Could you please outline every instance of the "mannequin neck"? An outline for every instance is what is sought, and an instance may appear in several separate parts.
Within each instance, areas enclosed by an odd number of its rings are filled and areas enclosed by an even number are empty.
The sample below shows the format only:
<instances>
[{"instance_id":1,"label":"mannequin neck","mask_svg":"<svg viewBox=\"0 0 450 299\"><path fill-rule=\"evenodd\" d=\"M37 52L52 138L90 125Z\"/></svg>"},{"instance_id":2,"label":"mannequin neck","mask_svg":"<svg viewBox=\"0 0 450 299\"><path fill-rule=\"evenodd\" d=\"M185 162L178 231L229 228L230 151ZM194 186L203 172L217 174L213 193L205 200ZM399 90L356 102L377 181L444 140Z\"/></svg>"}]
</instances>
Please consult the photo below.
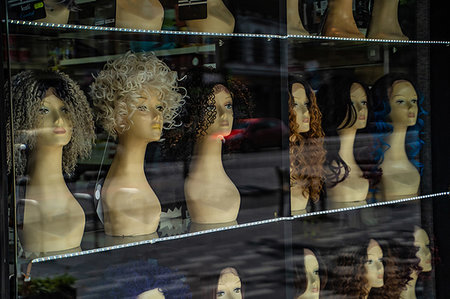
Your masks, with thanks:
<instances>
[{"instance_id":1,"label":"mannequin neck","mask_svg":"<svg viewBox=\"0 0 450 299\"><path fill-rule=\"evenodd\" d=\"M210 170L217 169L218 166L223 169L222 158L222 142L219 138L215 138L210 136L205 136L198 140L195 146L194 153L194 157L192 162L195 170L201 169L204 170Z\"/></svg>"},{"instance_id":2,"label":"mannequin neck","mask_svg":"<svg viewBox=\"0 0 450 299\"><path fill-rule=\"evenodd\" d=\"M387 138L387 142L390 146L390 148L386 151L385 156L385 158L389 159L400 160L408 159L406 152L405 146L405 142L407 130L407 126L394 126L393 131Z\"/></svg>"},{"instance_id":3,"label":"mannequin neck","mask_svg":"<svg viewBox=\"0 0 450 299\"><path fill-rule=\"evenodd\" d=\"M415 289L418 279L419 275L418 271L413 271L413 273L409 276L413 279L408 282L408 288L412 288L410 289L414 290L414 294L415 293Z\"/></svg>"},{"instance_id":4,"label":"mannequin neck","mask_svg":"<svg viewBox=\"0 0 450 299\"><path fill-rule=\"evenodd\" d=\"M30 181L29 185L38 186L52 186L60 184L65 184L62 168L62 162L63 146L41 146L37 145L35 149L31 153L28 165L28 169Z\"/></svg>"},{"instance_id":5,"label":"mannequin neck","mask_svg":"<svg viewBox=\"0 0 450 299\"><path fill-rule=\"evenodd\" d=\"M358 130L351 128L347 128L349 129L343 129L338 131L339 138L340 142L339 156L343 159L346 164L352 165L356 164L356 162L354 156L354 142L356 135L356 131Z\"/></svg>"},{"instance_id":6,"label":"mannequin neck","mask_svg":"<svg viewBox=\"0 0 450 299\"><path fill-rule=\"evenodd\" d=\"M410 276L410 278L413 278L407 284L405 289L401 292L400 298L403 299L415 299L416 297L415 289L419 274L417 271L413 271L413 272Z\"/></svg>"},{"instance_id":7,"label":"mannequin neck","mask_svg":"<svg viewBox=\"0 0 450 299\"><path fill-rule=\"evenodd\" d=\"M330 0L328 3L328 7L329 11L335 12L340 14L344 17L349 17L353 18L352 3L352 1L344 0Z\"/></svg>"},{"instance_id":8,"label":"mannequin neck","mask_svg":"<svg viewBox=\"0 0 450 299\"><path fill-rule=\"evenodd\" d=\"M119 141L116 153L113 160L111 167L118 171L123 175L138 174L145 175L144 170L144 165L145 155L148 142L144 140L139 140L123 137L125 136L119 136Z\"/></svg>"}]
</instances>

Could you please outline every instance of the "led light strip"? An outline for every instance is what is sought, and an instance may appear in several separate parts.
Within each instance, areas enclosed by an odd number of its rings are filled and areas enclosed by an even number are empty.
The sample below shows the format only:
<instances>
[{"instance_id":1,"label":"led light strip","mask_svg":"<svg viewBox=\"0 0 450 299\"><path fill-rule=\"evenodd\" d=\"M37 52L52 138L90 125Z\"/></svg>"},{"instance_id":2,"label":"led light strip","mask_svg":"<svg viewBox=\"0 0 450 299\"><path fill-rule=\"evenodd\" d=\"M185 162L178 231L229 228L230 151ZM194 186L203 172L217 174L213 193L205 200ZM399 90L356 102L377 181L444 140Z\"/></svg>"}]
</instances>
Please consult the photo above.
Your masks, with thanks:
<instances>
[{"instance_id":1,"label":"led light strip","mask_svg":"<svg viewBox=\"0 0 450 299\"><path fill-rule=\"evenodd\" d=\"M334 41L354 41L361 42L384 43L413 44L439 44L450 45L450 41L431 41L409 40L378 39L362 38L331 37L327 36L305 35L286 35L264 34L234 33L220 33L204 32L182 31L155 30L133 29L110 27L96 26L82 25L62 24L17 20L9 20L9 23L19 25L49 28L56 28L71 29L86 30L116 32L141 33L160 34L177 35L200 36L234 37L248 37L272 39L272 38L279 39L287 39L291 38L306 39L331 40Z\"/></svg>"},{"instance_id":2,"label":"led light strip","mask_svg":"<svg viewBox=\"0 0 450 299\"><path fill-rule=\"evenodd\" d=\"M131 247L148 244L153 244L166 241L175 240L224 231L243 228L284 221L289 221L314 216L328 214L332 214L340 212L350 211L380 206L384 206L393 204L402 203L418 200L432 198L441 196L450 195L450 192L443 192L439 193L414 197L386 202L374 203L361 206L313 212L301 215L282 217L258 221L219 228L211 229L192 233L188 233L181 235L160 238L112 246L89 250L73 253L57 255L33 259L30 263L38 263L55 260L86 255L119 249Z\"/></svg>"}]
</instances>

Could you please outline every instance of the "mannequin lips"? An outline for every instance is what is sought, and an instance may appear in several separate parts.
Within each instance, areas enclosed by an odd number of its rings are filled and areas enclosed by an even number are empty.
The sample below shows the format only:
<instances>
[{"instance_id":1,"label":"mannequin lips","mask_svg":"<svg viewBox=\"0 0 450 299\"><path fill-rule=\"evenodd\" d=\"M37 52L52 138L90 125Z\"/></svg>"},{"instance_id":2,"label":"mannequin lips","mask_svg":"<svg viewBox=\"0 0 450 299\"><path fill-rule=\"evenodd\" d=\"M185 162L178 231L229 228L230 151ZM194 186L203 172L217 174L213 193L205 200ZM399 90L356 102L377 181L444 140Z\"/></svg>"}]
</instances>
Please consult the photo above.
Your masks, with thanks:
<instances>
[{"instance_id":1,"label":"mannequin lips","mask_svg":"<svg viewBox=\"0 0 450 299\"><path fill-rule=\"evenodd\" d=\"M152 129L159 130L161 129L161 125L157 124L153 124L155 125L152 125Z\"/></svg>"},{"instance_id":2,"label":"mannequin lips","mask_svg":"<svg viewBox=\"0 0 450 299\"><path fill-rule=\"evenodd\" d=\"M229 122L227 121L222 121L221 123L220 121L220 126L223 127L228 127L229 126Z\"/></svg>"},{"instance_id":3,"label":"mannequin lips","mask_svg":"<svg viewBox=\"0 0 450 299\"><path fill-rule=\"evenodd\" d=\"M360 120L366 120L366 116L365 115L361 115L357 118Z\"/></svg>"},{"instance_id":4,"label":"mannequin lips","mask_svg":"<svg viewBox=\"0 0 450 299\"><path fill-rule=\"evenodd\" d=\"M316 287L315 287L311 289L311 292L314 293L318 293L319 289Z\"/></svg>"},{"instance_id":5,"label":"mannequin lips","mask_svg":"<svg viewBox=\"0 0 450 299\"><path fill-rule=\"evenodd\" d=\"M410 118L414 118L415 117L415 113L408 113L408 117Z\"/></svg>"},{"instance_id":6,"label":"mannequin lips","mask_svg":"<svg viewBox=\"0 0 450 299\"><path fill-rule=\"evenodd\" d=\"M302 122L305 123L309 123L310 121L310 119L309 118L305 118L305 120L304 118Z\"/></svg>"},{"instance_id":7,"label":"mannequin lips","mask_svg":"<svg viewBox=\"0 0 450 299\"><path fill-rule=\"evenodd\" d=\"M376 277L379 279L383 279L383 274L380 274Z\"/></svg>"},{"instance_id":8,"label":"mannequin lips","mask_svg":"<svg viewBox=\"0 0 450 299\"><path fill-rule=\"evenodd\" d=\"M53 133L58 134L65 134L66 132L66 130L65 129L61 127L58 127L54 129L53 132Z\"/></svg>"}]
</instances>

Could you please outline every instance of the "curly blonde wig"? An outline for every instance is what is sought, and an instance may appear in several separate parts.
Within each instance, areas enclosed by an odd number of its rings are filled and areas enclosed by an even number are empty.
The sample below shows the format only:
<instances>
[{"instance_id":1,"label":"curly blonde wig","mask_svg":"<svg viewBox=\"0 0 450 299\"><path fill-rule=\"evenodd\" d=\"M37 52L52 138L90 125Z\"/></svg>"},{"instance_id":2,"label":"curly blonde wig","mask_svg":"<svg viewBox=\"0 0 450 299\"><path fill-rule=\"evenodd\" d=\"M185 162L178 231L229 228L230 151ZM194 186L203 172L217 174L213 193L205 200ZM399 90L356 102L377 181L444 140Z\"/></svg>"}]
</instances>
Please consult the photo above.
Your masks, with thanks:
<instances>
[{"instance_id":1,"label":"curly blonde wig","mask_svg":"<svg viewBox=\"0 0 450 299\"><path fill-rule=\"evenodd\" d=\"M318 107L314 93L310 85L304 80L298 77L290 76L289 81L289 121L290 135L289 139L290 165L290 180L292 186L299 185L302 187L304 196L309 196L314 202L318 201L323 184L323 178L324 172L323 165L325 161L325 157L326 153L323 146L324 133L321 126L322 115ZM310 129L308 132L300 133L297 121L297 115L294 108L294 100L291 93L293 83L299 83L304 86L309 103L310 125Z\"/></svg>"},{"instance_id":2,"label":"curly blonde wig","mask_svg":"<svg viewBox=\"0 0 450 299\"><path fill-rule=\"evenodd\" d=\"M163 121L165 129L170 129L178 125L175 120L181 107L184 103L184 95L178 92L183 89L178 87L178 78L176 72L170 70L168 66L153 54L128 52L116 60L107 62L103 69L98 75L92 84L90 93L97 111L97 118L100 122L103 128L114 138L129 129L132 115L137 110L138 99L143 92L147 92L156 93L163 106Z\"/></svg>"},{"instance_id":3,"label":"curly blonde wig","mask_svg":"<svg viewBox=\"0 0 450 299\"><path fill-rule=\"evenodd\" d=\"M8 147L7 156L8 169L10 172L12 165L13 158L16 170L16 175L23 175L26 170L29 153L34 149L36 143L34 129L37 125L38 113L39 109L47 91L51 88L55 96L56 96L64 102L69 112L69 116L73 125L73 131L71 139L69 143L63 147L62 167L65 173L70 174L74 171L78 158L84 159L90 156L92 145L95 139L93 116L86 97L77 84L64 73L57 71L24 71L12 77L11 82L11 94L13 105L13 126L15 149L14 156ZM9 134L8 134L8 142L12 141ZM8 119L8 127L10 124L10 119Z\"/></svg>"}]
</instances>

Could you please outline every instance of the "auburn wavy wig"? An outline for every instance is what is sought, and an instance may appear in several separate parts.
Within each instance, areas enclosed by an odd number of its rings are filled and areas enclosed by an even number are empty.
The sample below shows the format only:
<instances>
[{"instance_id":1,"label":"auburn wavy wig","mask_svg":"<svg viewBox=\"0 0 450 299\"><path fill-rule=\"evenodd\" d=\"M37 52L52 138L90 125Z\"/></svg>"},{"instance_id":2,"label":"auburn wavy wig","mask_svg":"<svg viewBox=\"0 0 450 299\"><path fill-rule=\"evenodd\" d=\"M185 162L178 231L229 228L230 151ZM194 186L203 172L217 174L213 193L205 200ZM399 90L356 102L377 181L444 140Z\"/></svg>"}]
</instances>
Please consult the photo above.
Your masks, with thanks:
<instances>
[{"instance_id":1,"label":"auburn wavy wig","mask_svg":"<svg viewBox=\"0 0 450 299\"><path fill-rule=\"evenodd\" d=\"M322 189L324 172L323 167L326 153L323 146L324 137L324 133L321 126L322 116L318 106L314 92L308 82L302 78L297 76L289 76L289 124L290 132L289 141L290 163L290 178L291 186L300 186L303 190L303 196L309 196L314 201L318 201L320 193ZM294 83L300 83L305 89L306 95L309 102L308 107L310 118L310 128L308 132L300 132L295 109L295 103L292 94L292 87Z\"/></svg>"},{"instance_id":2,"label":"auburn wavy wig","mask_svg":"<svg viewBox=\"0 0 450 299\"><path fill-rule=\"evenodd\" d=\"M69 113L68 114L73 126L73 131L71 139L69 143L63 147L62 165L65 173L70 174L74 171L78 159L88 158L91 152L92 146L95 139L93 116L86 97L77 84L67 75L59 71L24 71L12 77L11 82L11 96L13 103L13 119L12 123L13 127L14 145L14 160L16 175L23 175L26 170L29 155L35 147L36 139L35 128L37 124L38 112L47 91L51 89L56 96L65 103ZM8 147L7 155L8 169L11 170L13 159L13 155ZM12 141L8 132L8 142ZM8 127L10 120L8 119Z\"/></svg>"}]
</instances>

